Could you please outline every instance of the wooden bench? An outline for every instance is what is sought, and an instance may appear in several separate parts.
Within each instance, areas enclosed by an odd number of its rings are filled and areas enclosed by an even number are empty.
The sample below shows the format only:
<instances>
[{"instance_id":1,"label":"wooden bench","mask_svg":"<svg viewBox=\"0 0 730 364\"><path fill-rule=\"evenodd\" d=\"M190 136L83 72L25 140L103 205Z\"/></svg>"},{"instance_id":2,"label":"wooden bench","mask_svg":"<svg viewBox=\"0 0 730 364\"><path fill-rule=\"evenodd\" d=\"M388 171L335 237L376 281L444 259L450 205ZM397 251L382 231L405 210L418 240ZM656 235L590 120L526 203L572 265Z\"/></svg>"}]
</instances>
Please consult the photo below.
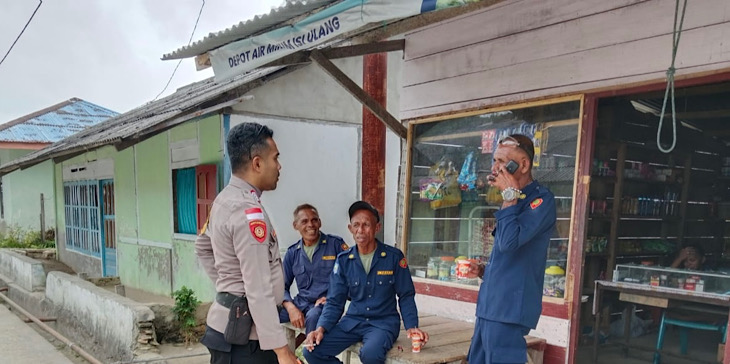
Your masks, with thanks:
<instances>
[{"instance_id":1,"label":"wooden bench","mask_svg":"<svg viewBox=\"0 0 730 364\"><path fill-rule=\"evenodd\" d=\"M386 364L419 364L466 363L466 358L475 326L471 323L430 315L424 314L419 316L419 327L428 333L430 338L428 344L424 346L420 353L412 353L411 348L411 341L402 327L398 338L387 355ZM530 336L525 336L528 348L528 364L541 364L546 340ZM287 329L287 336L290 348L294 349L294 340L299 333L304 333L304 329L296 329L289 322L282 325ZM345 364L350 364L350 358L353 352L357 357L363 344L359 342L347 348L343 354L343 360Z\"/></svg>"}]
</instances>

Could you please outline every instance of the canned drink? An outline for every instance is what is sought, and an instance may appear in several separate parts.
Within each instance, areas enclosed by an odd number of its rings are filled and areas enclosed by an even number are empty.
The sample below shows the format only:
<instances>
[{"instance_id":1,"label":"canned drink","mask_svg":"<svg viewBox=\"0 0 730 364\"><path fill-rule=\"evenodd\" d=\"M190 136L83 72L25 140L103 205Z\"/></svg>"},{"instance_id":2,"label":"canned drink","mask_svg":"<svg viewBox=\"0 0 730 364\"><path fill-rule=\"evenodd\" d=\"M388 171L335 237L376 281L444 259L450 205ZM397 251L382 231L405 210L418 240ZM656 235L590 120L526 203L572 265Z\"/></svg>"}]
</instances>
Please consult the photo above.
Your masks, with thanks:
<instances>
[{"instance_id":1,"label":"canned drink","mask_svg":"<svg viewBox=\"0 0 730 364\"><path fill-rule=\"evenodd\" d=\"M463 279L468 277L471 265L471 261L469 260L464 259L462 260L458 260L457 263L456 274L457 278Z\"/></svg>"},{"instance_id":2,"label":"canned drink","mask_svg":"<svg viewBox=\"0 0 730 364\"><path fill-rule=\"evenodd\" d=\"M422 343L423 345L422 339L420 335L416 335L412 336L412 352L417 353L419 353L421 351Z\"/></svg>"}]
</instances>

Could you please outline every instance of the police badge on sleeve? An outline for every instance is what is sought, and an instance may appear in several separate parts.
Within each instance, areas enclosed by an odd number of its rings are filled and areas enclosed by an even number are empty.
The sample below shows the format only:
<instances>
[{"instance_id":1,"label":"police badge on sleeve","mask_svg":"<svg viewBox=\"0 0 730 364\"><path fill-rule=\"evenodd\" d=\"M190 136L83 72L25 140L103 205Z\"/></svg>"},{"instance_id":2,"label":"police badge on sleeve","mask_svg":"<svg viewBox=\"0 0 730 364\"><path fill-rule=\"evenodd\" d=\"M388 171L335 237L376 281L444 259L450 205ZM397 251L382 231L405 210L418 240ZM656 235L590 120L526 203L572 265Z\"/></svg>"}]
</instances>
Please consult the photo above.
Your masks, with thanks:
<instances>
[{"instance_id":1,"label":"police badge on sleeve","mask_svg":"<svg viewBox=\"0 0 730 364\"><path fill-rule=\"evenodd\" d=\"M246 217L249 222L249 227L252 234L256 240L260 243L264 243L267 233L267 228L266 224L264 220L264 216L263 211L259 208L251 208L245 210Z\"/></svg>"}]
</instances>

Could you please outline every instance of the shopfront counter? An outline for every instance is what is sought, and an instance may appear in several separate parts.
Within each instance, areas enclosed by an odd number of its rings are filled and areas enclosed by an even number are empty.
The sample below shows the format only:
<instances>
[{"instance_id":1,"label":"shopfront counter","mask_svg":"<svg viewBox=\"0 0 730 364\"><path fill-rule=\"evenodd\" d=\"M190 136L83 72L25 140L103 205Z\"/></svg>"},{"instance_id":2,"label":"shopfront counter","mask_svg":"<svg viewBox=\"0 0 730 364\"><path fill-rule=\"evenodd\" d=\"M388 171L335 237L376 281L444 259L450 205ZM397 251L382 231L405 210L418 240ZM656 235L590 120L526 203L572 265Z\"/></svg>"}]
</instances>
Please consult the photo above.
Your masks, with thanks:
<instances>
[{"instance_id":1,"label":"shopfront counter","mask_svg":"<svg viewBox=\"0 0 730 364\"><path fill-rule=\"evenodd\" d=\"M604 295L610 292L618 293L619 300L642 305L665 308L675 307L679 308L700 307L704 311L714 313L730 313L730 294L717 293L651 285L637 282L617 282L598 280L595 284L593 311L595 319L595 328L600 327L602 306L602 299ZM640 349L653 351L655 348L642 347L629 344L629 332L631 321L631 305L627 305L624 311L624 317L630 318L624 322L624 341L623 345L627 348L632 347ZM598 335L594 335L593 348L594 361L598 355ZM724 359L723 363L730 364L730 346L725 346ZM599 331L594 328L594 332Z\"/></svg>"}]
</instances>

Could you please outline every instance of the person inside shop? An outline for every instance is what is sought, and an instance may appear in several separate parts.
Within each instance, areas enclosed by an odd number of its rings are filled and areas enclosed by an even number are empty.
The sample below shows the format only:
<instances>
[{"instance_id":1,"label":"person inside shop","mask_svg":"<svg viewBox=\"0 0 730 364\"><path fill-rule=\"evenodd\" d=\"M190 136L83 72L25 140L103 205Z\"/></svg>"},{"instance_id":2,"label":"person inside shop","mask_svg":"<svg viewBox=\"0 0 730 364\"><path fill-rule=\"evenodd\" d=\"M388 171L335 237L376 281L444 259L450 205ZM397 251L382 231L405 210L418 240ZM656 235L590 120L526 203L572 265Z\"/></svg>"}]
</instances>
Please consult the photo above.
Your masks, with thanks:
<instances>
[{"instance_id":1,"label":"person inside shop","mask_svg":"<svg viewBox=\"0 0 730 364\"><path fill-rule=\"evenodd\" d=\"M303 352L308 364L342 363L335 357L355 342L363 341L363 345L359 353L360 361L364 364L385 363L386 355L399 335L401 318L409 336L419 348L428 341L429 335L418 328L418 315L415 299L415 290L406 259L400 250L379 241L374 237L381 227L379 211L368 202L358 200L348 208L350 223L348 227L357 245L338 255L332 272L326 304L319 320L317 329L308 334L304 344L308 349ZM351 300L347 313L342 316L348 296ZM396 308L396 295L400 311Z\"/></svg>"},{"instance_id":2,"label":"person inside shop","mask_svg":"<svg viewBox=\"0 0 730 364\"><path fill-rule=\"evenodd\" d=\"M677 268L691 270L704 270L706 269L705 265L706 259L703 248L698 245L689 245L681 249L676 258L671 265L672 268Z\"/></svg>"},{"instance_id":3,"label":"person inside shop","mask_svg":"<svg viewBox=\"0 0 730 364\"><path fill-rule=\"evenodd\" d=\"M284 284L285 292L284 299L293 303L294 305L280 311L280 322L291 322L294 327L301 328L306 327L305 331L307 334L315 329L323 308L326 302L326 297L329 286L329 277L335 262L336 255L350 248L341 237L323 233L320 229L322 224L317 209L310 204L303 204L295 207L294 214L293 228L299 232L301 238L287 249L283 264L285 280ZM295 280L298 290L297 296L291 297L290 287ZM297 344L304 340L304 335L297 339Z\"/></svg>"},{"instance_id":4,"label":"person inside shop","mask_svg":"<svg viewBox=\"0 0 730 364\"><path fill-rule=\"evenodd\" d=\"M527 363L527 349L524 337L530 330L535 328L542 311L542 292L548 245L556 226L556 207L553 193L532 178L534 147L532 140L525 135L514 134L500 140L493 154L493 165L487 182L501 191L503 202L500 210L495 213L496 227L493 231L494 244L488 265L479 264L472 270L484 279L478 294L476 314L477 318L468 357L468 363Z\"/></svg>"}]
</instances>

